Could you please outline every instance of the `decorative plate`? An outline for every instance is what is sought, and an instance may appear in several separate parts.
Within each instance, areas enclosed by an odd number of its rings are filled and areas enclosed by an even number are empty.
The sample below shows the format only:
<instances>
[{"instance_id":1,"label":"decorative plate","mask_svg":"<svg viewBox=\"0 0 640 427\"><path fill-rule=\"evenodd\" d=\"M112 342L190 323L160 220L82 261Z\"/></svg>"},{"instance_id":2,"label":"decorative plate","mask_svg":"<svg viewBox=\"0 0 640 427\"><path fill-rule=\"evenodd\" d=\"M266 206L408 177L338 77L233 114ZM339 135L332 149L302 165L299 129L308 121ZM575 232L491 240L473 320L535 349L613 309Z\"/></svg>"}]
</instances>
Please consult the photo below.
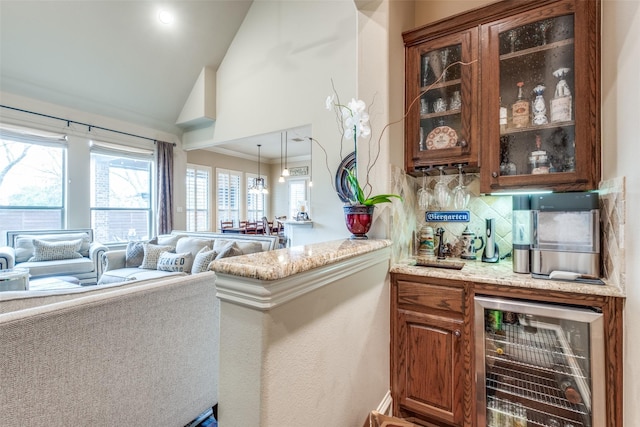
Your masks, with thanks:
<instances>
[{"instance_id":1,"label":"decorative plate","mask_svg":"<svg viewBox=\"0 0 640 427\"><path fill-rule=\"evenodd\" d=\"M355 152L352 152L345 157L342 161L338 167L336 174L335 179L336 190L339 197L343 203L347 203L353 196L351 189L348 182L348 170L352 170L355 166Z\"/></svg>"},{"instance_id":2,"label":"decorative plate","mask_svg":"<svg viewBox=\"0 0 640 427\"><path fill-rule=\"evenodd\" d=\"M439 126L434 129L428 134L426 140L428 150L452 148L456 146L458 139L457 132L453 129L447 126Z\"/></svg>"}]
</instances>

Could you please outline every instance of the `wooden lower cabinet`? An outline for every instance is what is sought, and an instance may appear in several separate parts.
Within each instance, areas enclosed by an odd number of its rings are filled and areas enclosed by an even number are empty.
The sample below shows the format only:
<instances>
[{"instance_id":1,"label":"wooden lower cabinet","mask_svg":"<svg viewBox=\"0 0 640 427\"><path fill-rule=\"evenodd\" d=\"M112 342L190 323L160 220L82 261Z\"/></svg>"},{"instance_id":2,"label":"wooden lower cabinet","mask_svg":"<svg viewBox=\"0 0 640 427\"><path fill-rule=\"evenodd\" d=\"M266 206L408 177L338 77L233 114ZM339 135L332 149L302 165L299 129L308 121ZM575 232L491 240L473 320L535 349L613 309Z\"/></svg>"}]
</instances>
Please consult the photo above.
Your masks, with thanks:
<instances>
[{"instance_id":1,"label":"wooden lower cabinet","mask_svg":"<svg viewBox=\"0 0 640 427\"><path fill-rule=\"evenodd\" d=\"M394 415L424 426L450 426L485 427L484 417L477 416L475 375L474 318L474 296L481 296L542 303L561 304L573 307L589 307L603 314L603 336L605 371L602 383L605 387L606 427L621 427L623 378L622 363L624 298L480 283L461 280L432 278L401 273L391 273L391 389Z\"/></svg>"},{"instance_id":2,"label":"wooden lower cabinet","mask_svg":"<svg viewBox=\"0 0 640 427\"><path fill-rule=\"evenodd\" d=\"M404 418L414 418L430 422L434 425L459 426L464 425L463 399L464 389L469 387L465 378L465 360L464 353L468 347L468 342L464 336L464 288L447 287L411 281L395 280L392 283L392 395L394 403L394 414Z\"/></svg>"}]
</instances>

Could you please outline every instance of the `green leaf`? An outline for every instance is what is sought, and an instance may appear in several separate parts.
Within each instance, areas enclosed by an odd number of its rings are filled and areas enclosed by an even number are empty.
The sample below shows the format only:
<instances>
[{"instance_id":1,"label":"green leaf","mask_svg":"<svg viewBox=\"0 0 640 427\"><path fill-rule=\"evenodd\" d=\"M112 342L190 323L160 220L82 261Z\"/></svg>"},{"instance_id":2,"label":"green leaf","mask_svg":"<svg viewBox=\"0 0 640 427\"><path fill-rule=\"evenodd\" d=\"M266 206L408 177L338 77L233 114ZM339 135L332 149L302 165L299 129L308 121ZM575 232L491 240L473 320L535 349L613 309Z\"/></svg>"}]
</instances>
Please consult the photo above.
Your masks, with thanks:
<instances>
[{"instance_id":1,"label":"green leaf","mask_svg":"<svg viewBox=\"0 0 640 427\"><path fill-rule=\"evenodd\" d=\"M347 179L352 190L353 195L355 199L354 201L358 203L366 206L370 206L381 203L390 203L392 202L391 198L397 198L403 200L401 196L394 194L384 194L368 197L370 198L365 198L364 193L355 174L352 170L347 170Z\"/></svg>"}]
</instances>

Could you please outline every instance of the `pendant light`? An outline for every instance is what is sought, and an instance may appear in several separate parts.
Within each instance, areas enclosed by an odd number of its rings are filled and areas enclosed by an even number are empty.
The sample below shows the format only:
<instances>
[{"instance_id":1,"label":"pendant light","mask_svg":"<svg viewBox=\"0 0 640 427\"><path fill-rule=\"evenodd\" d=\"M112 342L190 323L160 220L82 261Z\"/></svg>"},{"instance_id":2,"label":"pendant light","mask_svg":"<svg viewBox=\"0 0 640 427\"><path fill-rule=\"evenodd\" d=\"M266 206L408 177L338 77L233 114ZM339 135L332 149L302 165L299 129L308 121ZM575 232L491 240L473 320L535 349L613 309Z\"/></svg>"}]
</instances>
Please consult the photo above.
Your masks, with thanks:
<instances>
[{"instance_id":1,"label":"pendant light","mask_svg":"<svg viewBox=\"0 0 640 427\"><path fill-rule=\"evenodd\" d=\"M254 178L253 185L249 189L249 194L268 194L268 190L265 183L264 178L261 177L260 172L261 161L260 150L261 144L257 144L258 150L258 174L257 178Z\"/></svg>"},{"instance_id":2,"label":"pendant light","mask_svg":"<svg viewBox=\"0 0 640 427\"><path fill-rule=\"evenodd\" d=\"M281 132L280 139L280 166L281 174L278 181L280 183L284 183L285 179L282 172L283 172L283 138L284 134Z\"/></svg>"},{"instance_id":3,"label":"pendant light","mask_svg":"<svg viewBox=\"0 0 640 427\"><path fill-rule=\"evenodd\" d=\"M288 132L285 132L285 166L283 170L282 171L282 176L287 178L290 174L288 167Z\"/></svg>"}]
</instances>

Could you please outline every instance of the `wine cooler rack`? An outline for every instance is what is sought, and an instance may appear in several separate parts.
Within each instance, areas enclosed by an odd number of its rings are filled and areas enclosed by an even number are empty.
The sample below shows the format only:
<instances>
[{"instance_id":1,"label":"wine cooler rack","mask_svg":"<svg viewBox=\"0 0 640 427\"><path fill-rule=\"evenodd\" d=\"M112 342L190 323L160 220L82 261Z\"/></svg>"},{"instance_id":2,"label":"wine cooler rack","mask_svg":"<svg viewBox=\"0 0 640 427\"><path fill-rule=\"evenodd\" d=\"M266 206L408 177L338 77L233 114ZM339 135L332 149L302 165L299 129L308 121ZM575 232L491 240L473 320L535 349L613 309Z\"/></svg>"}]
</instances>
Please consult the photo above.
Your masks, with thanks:
<instances>
[{"instance_id":1,"label":"wine cooler rack","mask_svg":"<svg viewBox=\"0 0 640 427\"><path fill-rule=\"evenodd\" d=\"M486 384L488 404L487 409L488 426L514 425L532 427L580 427L591 427L589 380L583 372L588 372L584 355L570 347L561 330L557 326L541 327L542 323L532 326L524 326L517 324L502 324L501 329L487 331L485 338ZM575 393L570 402L560 383L565 380L570 381ZM522 419L520 423L515 421L519 415ZM504 421L510 417L514 417L512 421Z\"/></svg>"}]
</instances>

